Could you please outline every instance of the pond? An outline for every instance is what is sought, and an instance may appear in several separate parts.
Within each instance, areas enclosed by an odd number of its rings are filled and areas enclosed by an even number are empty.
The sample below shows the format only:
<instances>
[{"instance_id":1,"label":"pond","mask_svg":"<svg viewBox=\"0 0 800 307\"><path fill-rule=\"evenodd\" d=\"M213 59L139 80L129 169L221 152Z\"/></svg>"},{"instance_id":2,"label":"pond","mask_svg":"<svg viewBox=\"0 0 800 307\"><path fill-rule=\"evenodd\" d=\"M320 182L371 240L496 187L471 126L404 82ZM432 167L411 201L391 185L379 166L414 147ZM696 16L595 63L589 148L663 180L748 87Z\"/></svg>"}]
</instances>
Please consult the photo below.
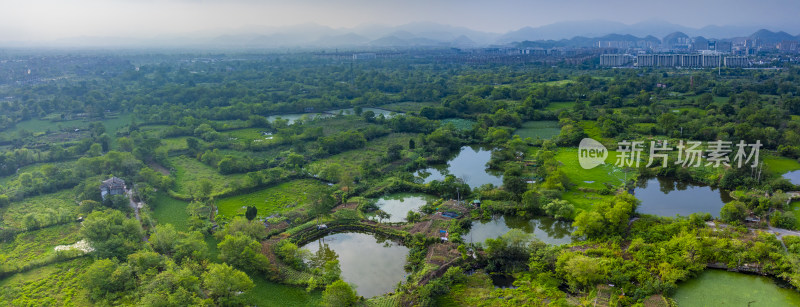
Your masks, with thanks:
<instances>
[{"instance_id":1,"label":"pond","mask_svg":"<svg viewBox=\"0 0 800 307\"><path fill-rule=\"evenodd\" d=\"M635 188L634 195L641 201L641 205L636 209L639 213L673 217L677 215L687 216L693 213L710 213L713 217L718 217L721 209L726 203L732 200L727 191L706 186L679 182L670 178L657 177L653 178L640 180Z\"/></svg>"},{"instance_id":2,"label":"pond","mask_svg":"<svg viewBox=\"0 0 800 307\"><path fill-rule=\"evenodd\" d=\"M503 235L512 229L519 229L528 234L531 234L539 240L546 243L556 245L567 244L572 242L571 234L574 230L569 222L558 221L549 217L539 217L532 219L511 215L499 216L489 221L473 221L470 231L462 237L466 243L470 242L481 243L490 238L496 238Z\"/></svg>"},{"instance_id":3,"label":"pond","mask_svg":"<svg viewBox=\"0 0 800 307\"><path fill-rule=\"evenodd\" d=\"M366 108L362 108L362 112L371 111L375 114L375 117L378 117L382 113L386 119L390 118L394 116L404 114L401 112L397 112L381 109L368 107ZM354 115L355 113L354 108L346 108L344 109L339 109L327 111L325 113L334 115L338 115L340 112L344 115Z\"/></svg>"},{"instance_id":4,"label":"pond","mask_svg":"<svg viewBox=\"0 0 800 307\"><path fill-rule=\"evenodd\" d=\"M717 270L706 270L697 277L688 281L679 284L677 289L672 298L681 306L800 306L800 292L778 286L773 280L767 277Z\"/></svg>"},{"instance_id":5,"label":"pond","mask_svg":"<svg viewBox=\"0 0 800 307\"><path fill-rule=\"evenodd\" d=\"M390 215L389 219L382 220L386 222L405 222L408 211L412 211L419 212L419 208L425 205L426 203L435 201L436 197L430 195L418 193L395 193L378 199L376 205L382 210Z\"/></svg>"},{"instance_id":6,"label":"pond","mask_svg":"<svg viewBox=\"0 0 800 307\"><path fill-rule=\"evenodd\" d=\"M791 171L784 174L783 177L784 178L788 179L791 183L796 185L800 185L800 170L794 170L796 171Z\"/></svg>"},{"instance_id":7,"label":"pond","mask_svg":"<svg viewBox=\"0 0 800 307\"><path fill-rule=\"evenodd\" d=\"M393 292L398 282L404 281L406 273L404 267L409 249L390 240L377 239L374 235L359 233L338 233L326 236L316 241L309 243L302 247L315 254L321 251L327 255L338 258L342 272L341 276L344 281L354 285L357 294L368 298L386 293Z\"/></svg>"},{"instance_id":8,"label":"pond","mask_svg":"<svg viewBox=\"0 0 800 307\"><path fill-rule=\"evenodd\" d=\"M543 140L547 140L553 138L559 134L561 129L558 121L528 121L523 123L521 128L517 129L514 134L519 136L524 139L529 137L535 140L538 138Z\"/></svg>"},{"instance_id":9,"label":"pond","mask_svg":"<svg viewBox=\"0 0 800 307\"><path fill-rule=\"evenodd\" d=\"M514 280L516 279L512 276L507 274L489 274L490 277L495 288L507 289L511 289L516 288L518 288L513 285Z\"/></svg>"},{"instance_id":10,"label":"pond","mask_svg":"<svg viewBox=\"0 0 800 307\"><path fill-rule=\"evenodd\" d=\"M473 189L489 183L498 186L502 186L502 175L497 172L487 170L486 165L491 158L491 150L476 146L463 146L460 151L459 154L452 159L448 161L447 165L436 166L417 172L416 175L422 177L425 184L435 180L443 181L447 174L451 174L459 178L463 178L468 185Z\"/></svg>"}]
</instances>

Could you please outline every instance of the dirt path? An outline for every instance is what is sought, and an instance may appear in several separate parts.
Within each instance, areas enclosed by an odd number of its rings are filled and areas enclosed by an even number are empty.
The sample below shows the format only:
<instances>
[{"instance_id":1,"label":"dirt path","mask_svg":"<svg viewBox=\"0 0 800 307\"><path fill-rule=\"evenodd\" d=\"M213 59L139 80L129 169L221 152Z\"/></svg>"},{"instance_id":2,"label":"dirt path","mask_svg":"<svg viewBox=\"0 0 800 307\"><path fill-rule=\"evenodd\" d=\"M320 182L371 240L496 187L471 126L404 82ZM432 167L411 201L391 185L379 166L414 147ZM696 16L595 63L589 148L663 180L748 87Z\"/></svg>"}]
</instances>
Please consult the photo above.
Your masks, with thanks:
<instances>
[{"instance_id":1,"label":"dirt path","mask_svg":"<svg viewBox=\"0 0 800 307\"><path fill-rule=\"evenodd\" d=\"M134 211L136 219L141 223L141 220L139 212L139 205L133 201L133 199L132 190L128 190L127 189L126 194L129 200L129 205Z\"/></svg>"}]
</instances>

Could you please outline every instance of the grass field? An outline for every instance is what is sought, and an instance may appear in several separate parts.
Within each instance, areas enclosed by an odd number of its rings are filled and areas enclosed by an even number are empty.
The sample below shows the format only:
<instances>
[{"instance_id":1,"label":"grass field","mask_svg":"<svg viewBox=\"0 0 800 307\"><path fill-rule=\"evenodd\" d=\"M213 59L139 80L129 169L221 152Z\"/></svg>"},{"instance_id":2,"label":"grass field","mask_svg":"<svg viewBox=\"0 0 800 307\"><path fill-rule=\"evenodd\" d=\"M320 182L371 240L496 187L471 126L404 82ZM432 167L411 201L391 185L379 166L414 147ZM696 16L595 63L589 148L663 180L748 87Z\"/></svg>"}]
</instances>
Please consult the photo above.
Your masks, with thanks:
<instances>
[{"instance_id":1,"label":"grass field","mask_svg":"<svg viewBox=\"0 0 800 307\"><path fill-rule=\"evenodd\" d=\"M575 105L575 101L569 101L567 102L552 102L548 104L545 108L547 110L552 111L556 111L558 110L571 108Z\"/></svg>"},{"instance_id":2,"label":"grass field","mask_svg":"<svg viewBox=\"0 0 800 307\"><path fill-rule=\"evenodd\" d=\"M341 166L341 171L346 172L353 176L360 176L360 166L363 161L377 161L385 156L390 146L396 144L403 146L407 150L409 141L415 134L397 133L369 141L365 148L357 149L348 151L323 159L311 163L308 168L311 172L317 174L327 166L333 164L337 164ZM324 178L333 181L337 181L337 178Z\"/></svg>"},{"instance_id":3,"label":"grass field","mask_svg":"<svg viewBox=\"0 0 800 307\"><path fill-rule=\"evenodd\" d=\"M315 306L321 304L321 291L306 292L303 288L282 284L270 281L260 276L250 276L256 286L250 291L244 295L245 299L251 304L256 306L277 307L292 307Z\"/></svg>"},{"instance_id":4,"label":"grass field","mask_svg":"<svg viewBox=\"0 0 800 307\"><path fill-rule=\"evenodd\" d=\"M58 169L71 168L75 163L75 161L66 161L68 162L44 163L39 163L28 165L18 169L18 171L14 174L9 175L5 176L0 176L0 194L13 194L12 190L13 191L19 187L12 186L12 182L18 178L20 174L25 173L29 173L33 174L37 172L41 172L41 169L46 165L52 165Z\"/></svg>"},{"instance_id":5,"label":"grass field","mask_svg":"<svg viewBox=\"0 0 800 307\"><path fill-rule=\"evenodd\" d=\"M89 256L49 265L13 275L4 279L0 280L0 305L5 306L91 306L92 304L88 299L88 291L82 288L80 276L93 260Z\"/></svg>"},{"instance_id":6,"label":"grass field","mask_svg":"<svg viewBox=\"0 0 800 307\"><path fill-rule=\"evenodd\" d=\"M170 126L166 125L143 125L139 127L139 130L143 132L159 132L168 128Z\"/></svg>"},{"instance_id":7,"label":"grass field","mask_svg":"<svg viewBox=\"0 0 800 307\"><path fill-rule=\"evenodd\" d=\"M800 229L800 201L796 200L796 201L791 202L787 208L786 207L786 212L792 212L794 215L796 219L796 229Z\"/></svg>"},{"instance_id":8,"label":"grass field","mask_svg":"<svg viewBox=\"0 0 800 307\"><path fill-rule=\"evenodd\" d=\"M323 134L327 136L338 132L350 130L355 130L360 128L364 128L372 126L379 126L376 124L367 122L363 118L354 116L344 116L340 117L329 117L316 120L306 123L310 127L323 127Z\"/></svg>"},{"instance_id":9,"label":"grass field","mask_svg":"<svg viewBox=\"0 0 800 307\"><path fill-rule=\"evenodd\" d=\"M578 208L587 209L601 200L610 197L594 193L581 192L580 188L601 189L605 188L605 183L608 183L616 187L623 183L626 178L630 179L637 175L635 170L628 171L627 176L623 169L614 166L618 152L610 150L605 164L596 167L588 170L581 167L578 161L578 153L577 148L560 148L556 154L555 159L563 164L558 168L563 171L574 185L571 189L564 194L563 198L571 202Z\"/></svg>"},{"instance_id":10,"label":"grass field","mask_svg":"<svg viewBox=\"0 0 800 307\"><path fill-rule=\"evenodd\" d=\"M173 138L166 138L161 140L162 144L161 144L160 148L164 148L169 151L177 151L189 149L186 142L187 137L175 137ZM202 146L206 146L208 143L199 138L196 138Z\"/></svg>"},{"instance_id":11,"label":"grass field","mask_svg":"<svg viewBox=\"0 0 800 307\"><path fill-rule=\"evenodd\" d=\"M240 129L223 132L230 137L238 139L239 141L243 141L247 143L254 142L252 141L257 140L267 141L267 139L271 137L266 137L261 133L266 130L262 128L246 128L244 129Z\"/></svg>"},{"instance_id":12,"label":"grass field","mask_svg":"<svg viewBox=\"0 0 800 307\"><path fill-rule=\"evenodd\" d=\"M596 188L601 188L605 186L603 183L609 183L616 186L622 183L626 177L623 169L619 168L614 165L616 161L617 151L610 151L606 159L606 163L588 170L581 167L578 161L578 152L577 148L571 148L561 147L556 154L555 159L562 163L559 169L564 171L572 182L579 187ZM627 174L629 179L635 171L631 171ZM590 181L590 183L585 182Z\"/></svg>"},{"instance_id":13,"label":"grass field","mask_svg":"<svg viewBox=\"0 0 800 307\"><path fill-rule=\"evenodd\" d=\"M566 80L549 81L545 82L540 82L534 83L538 85L557 86L561 86L573 83L577 82L576 81L568 79L564 79Z\"/></svg>"},{"instance_id":14,"label":"grass field","mask_svg":"<svg viewBox=\"0 0 800 307\"><path fill-rule=\"evenodd\" d=\"M521 128L517 129L514 134L519 136L524 139L529 137L535 140L535 139L539 138L543 140L551 139L556 136L560 133L560 127L557 121L528 121L523 123Z\"/></svg>"},{"instance_id":15,"label":"grass field","mask_svg":"<svg viewBox=\"0 0 800 307\"><path fill-rule=\"evenodd\" d=\"M213 185L212 193L218 193L230 187L234 182L244 180L245 174L223 175L218 173L215 169L208 166L199 161L183 156L170 158L171 163L175 169L174 173L176 178L174 191L180 194L189 195L193 185L204 179L209 180Z\"/></svg>"},{"instance_id":16,"label":"grass field","mask_svg":"<svg viewBox=\"0 0 800 307\"><path fill-rule=\"evenodd\" d=\"M571 189L562 194L562 199L567 201L574 205L576 209L589 210L594 206L604 201L608 201L613 199L613 195L600 195L602 194L583 192L575 189Z\"/></svg>"},{"instance_id":17,"label":"grass field","mask_svg":"<svg viewBox=\"0 0 800 307\"><path fill-rule=\"evenodd\" d=\"M74 192L70 189L57 192L31 197L29 197L21 201L11 203L5 210L2 217L2 224L17 228L23 228L23 219L26 214L30 213L34 213L39 216L56 215L62 212L69 215L71 219L77 218L77 205L75 201Z\"/></svg>"},{"instance_id":18,"label":"grass field","mask_svg":"<svg viewBox=\"0 0 800 307\"><path fill-rule=\"evenodd\" d=\"M80 120L56 121L37 119L32 119L17 123L13 128L4 131L0 131L0 140L5 139L13 138L17 137L19 131L24 130L32 133L35 135L42 135L47 132L54 132L66 129L86 129L92 121ZM112 138L112 147L116 141L116 131L121 128L130 124L132 118L132 114L123 114L99 121L106 127L106 133Z\"/></svg>"},{"instance_id":19,"label":"grass field","mask_svg":"<svg viewBox=\"0 0 800 307\"><path fill-rule=\"evenodd\" d=\"M678 107L680 108L675 108L671 109L671 111L677 114L686 111L696 111L704 115L706 114L706 110L701 109L696 107Z\"/></svg>"},{"instance_id":20,"label":"grass field","mask_svg":"<svg viewBox=\"0 0 800 307\"><path fill-rule=\"evenodd\" d=\"M16 237L13 241L9 242L0 243L0 258L5 258L5 263L14 264L24 266L24 264L41 260L55 254L54 247L60 245L69 245L81 240L78 232L81 224L75 223L68 224L49 227L38 230L20 233Z\"/></svg>"},{"instance_id":21,"label":"grass field","mask_svg":"<svg viewBox=\"0 0 800 307\"><path fill-rule=\"evenodd\" d=\"M401 102L399 103L395 103L383 105L378 107L380 108L397 112L401 112L405 113L412 112L417 112L424 107L433 107L441 105L435 102Z\"/></svg>"},{"instance_id":22,"label":"grass field","mask_svg":"<svg viewBox=\"0 0 800 307\"><path fill-rule=\"evenodd\" d=\"M580 121L579 123L584 130L588 137L596 140L602 143L607 145L607 143L611 142L610 139L603 138L602 133L602 128L598 127L596 121Z\"/></svg>"},{"instance_id":23,"label":"grass field","mask_svg":"<svg viewBox=\"0 0 800 307\"><path fill-rule=\"evenodd\" d=\"M444 125L451 123L458 129L463 131L467 130L471 130L472 128L476 123L475 121L466 119L454 118L448 118L450 119L445 119L441 120L441 124Z\"/></svg>"},{"instance_id":24,"label":"grass field","mask_svg":"<svg viewBox=\"0 0 800 307\"><path fill-rule=\"evenodd\" d=\"M169 197L165 192L158 192L155 198L150 202L150 206L153 208L153 216L159 224L172 224L178 231L189 231L187 222L189 215L186 211L187 202Z\"/></svg>"},{"instance_id":25,"label":"grass field","mask_svg":"<svg viewBox=\"0 0 800 307\"><path fill-rule=\"evenodd\" d=\"M777 156L770 155L766 155L763 160L766 165L768 170L778 175L782 175L783 174L791 171L800 170L800 164L797 160L789 158Z\"/></svg>"},{"instance_id":26,"label":"grass field","mask_svg":"<svg viewBox=\"0 0 800 307\"><path fill-rule=\"evenodd\" d=\"M310 179L303 179L288 182L252 193L236 196L224 198L217 200L217 206L219 210L219 216L225 219L244 214L244 206L255 206L258 210L258 216L265 217L276 213L280 213L297 209L307 204L309 196L318 191L325 191L330 190L328 186L318 181Z\"/></svg>"},{"instance_id":27,"label":"grass field","mask_svg":"<svg viewBox=\"0 0 800 307\"><path fill-rule=\"evenodd\" d=\"M490 297L491 292L495 289L489 276L483 272L476 272L476 273L466 277L464 282L453 285L450 292L435 299L435 306L480 306L482 302L485 303L485 300Z\"/></svg>"}]
</instances>

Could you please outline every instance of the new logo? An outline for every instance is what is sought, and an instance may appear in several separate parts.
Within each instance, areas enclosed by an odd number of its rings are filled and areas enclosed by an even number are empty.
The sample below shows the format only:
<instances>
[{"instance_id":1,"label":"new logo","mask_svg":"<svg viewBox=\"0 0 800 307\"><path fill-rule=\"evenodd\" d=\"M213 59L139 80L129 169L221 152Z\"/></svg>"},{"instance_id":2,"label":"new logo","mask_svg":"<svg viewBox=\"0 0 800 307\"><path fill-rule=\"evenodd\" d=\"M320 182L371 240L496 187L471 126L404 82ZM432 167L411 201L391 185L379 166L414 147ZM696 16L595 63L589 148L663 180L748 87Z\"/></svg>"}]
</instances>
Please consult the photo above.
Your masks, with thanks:
<instances>
[{"instance_id":1,"label":"new logo","mask_svg":"<svg viewBox=\"0 0 800 307\"><path fill-rule=\"evenodd\" d=\"M578 149L578 160L581 167L585 169L591 169L599 165L603 164L608 156L608 151L605 146L593 139L589 138L585 138L581 140Z\"/></svg>"}]
</instances>

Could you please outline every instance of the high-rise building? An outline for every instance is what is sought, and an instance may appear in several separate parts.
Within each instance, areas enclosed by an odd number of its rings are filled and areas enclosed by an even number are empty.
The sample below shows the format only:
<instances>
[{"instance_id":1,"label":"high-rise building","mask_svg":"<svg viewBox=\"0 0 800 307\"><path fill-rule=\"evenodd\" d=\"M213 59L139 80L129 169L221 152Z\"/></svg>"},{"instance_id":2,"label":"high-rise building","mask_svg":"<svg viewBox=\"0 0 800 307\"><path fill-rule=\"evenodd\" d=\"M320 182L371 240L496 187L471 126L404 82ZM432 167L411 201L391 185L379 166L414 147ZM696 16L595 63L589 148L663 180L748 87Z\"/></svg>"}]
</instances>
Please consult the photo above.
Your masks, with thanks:
<instances>
[{"instance_id":1,"label":"high-rise building","mask_svg":"<svg viewBox=\"0 0 800 307\"><path fill-rule=\"evenodd\" d=\"M709 40L707 44L707 49L705 50L710 50L714 51L718 50L716 48L716 41L713 41Z\"/></svg>"},{"instance_id":2,"label":"high-rise building","mask_svg":"<svg viewBox=\"0 0 800 307\"><path fill-rule=\"evenodd\" d=\"M705 54L703 55L702 56L702 66L705 67L717 67L717 66L721 65L721 55L717 54Z\"/></svg>"},{"instance_id":3,"label":"high-rise building","mask_svg":"<svg viewBox=\"0 0 800 307\"><path fill-rule=\"evenodd\" d=\"M681 60L679 66L684 67L701 67L702 65L702 55L698 54L684 54L682 55L681 56Z\"/></svg>"},{"instance_id":4,"label":"high-rise building","mask_svg":"<svg viewBox=\"0 0 800 307\"><path fill-rule=\"evenodd\" d=\"M600 66L613 67L625 66L631 63L632 60L632 56L627 54L604 54L600 56Z\"/></svg>"},{"instance_id":5,"label":"high-rise building","mask_svg":"<svg viewBox=\"0 0 800 307\"><path fill-rule=\"evenodd\" d=\"M636 66L639 67L651 67L655 66L655 56L651 54L641 54L636 56Z\"/></svg>"},{"instance_id":6,"label":"high-rise building","mask_svg":"<svg viewBox=\"0 0 800 307\"><path fill-rule=\"evenodd\" d=\"M724 65L727 67L746 67L750 66L750 63L747 57L743 56L728 56L724 58Z\"/></svg>"}]
</instances>

